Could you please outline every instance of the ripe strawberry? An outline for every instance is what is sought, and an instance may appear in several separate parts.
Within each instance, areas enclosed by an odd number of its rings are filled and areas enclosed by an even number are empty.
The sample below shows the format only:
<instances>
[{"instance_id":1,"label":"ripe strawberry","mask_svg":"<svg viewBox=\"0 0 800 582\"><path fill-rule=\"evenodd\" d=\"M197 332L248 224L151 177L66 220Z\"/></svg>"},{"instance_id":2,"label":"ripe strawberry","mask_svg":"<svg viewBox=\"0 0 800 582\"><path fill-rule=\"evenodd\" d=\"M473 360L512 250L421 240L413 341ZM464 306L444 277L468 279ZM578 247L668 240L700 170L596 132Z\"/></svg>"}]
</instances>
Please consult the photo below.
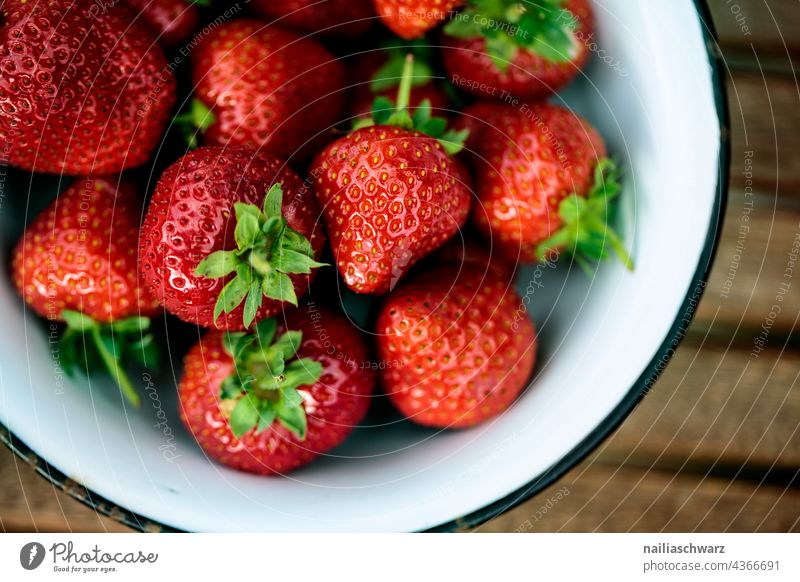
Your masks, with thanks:
<instances>
[{"instance_id":1,"label":"ripe strawberry","mask_svg":"<svg viewBox=\"0 0 800 582\"><path fill-rule=\"evenodd\" d=\"M435 256L436 265L454 265L466 268L478 269L482 272L489 269L494 271L506 281L512 281L516 270L515 264L497 250L490 240L486 241L479 239L473 232L462 229L461 233L450 240Z\"/></svg>"},{"instance_id":2,"label":"ripe strawberry","mask_svg":"<svg viewBox=\"0 0 800 582\"><path fill-rule=\"evenodd\" d=\"M210 331L185 355L184 374L179 386L180 414L183 422L209 456L224 464L240 470L262 474L283 474L301 466L342 443L367 412L374 385L374 375L366 363L367 349L359 333L341 315L314 307L290 312L279 324L274 318L262 320L251 334ZM330 339L323 342L320 338L323 333Z\"/></svg>"},{"instance_id":3,"label":"ripe strawberry","mask_svg":"<svg viewBox=\"0 0 800 582\"><path fill-rule=\"evenodd\" d=\"M539 0L535 2L515 0L470 0L468 7L444 27L442 58L453 83L461 88L481 96L504 100L513 95L524 100L550 95L575 77L588 59L593 34L594 22L589 0Z\"/></svg>"},{"instance_id":4,"label":"ripe strawberry","mask_svg":"<svg viewBox=\"0 0 800 582\"><path fill-rule=\"evenodd\" d=\"M414 56L412 75L412 85L409 101L409 111L413 112L423 101L428 100L433 111L437 112L448 107L449 103L448 97L434 80L436 73L431 63L433 57L432 50L424 42L404 41L397 39L387 43L383 48L359 54L347 66L350 72L351 93L349 99L349 114L351 118L370 117L375 97L380 96L393 100L397 93L407 53L411 52Z\"/></svg>"},{"instance_id":5,"label":"ripe strawberry","mask_svg":"<svg viewBox=\"0 0 800 582\"><path fill-rule=\"evenodd\" d=\"M438 248L457 232L466 219L471 201L466 172L449 154L446 147L455 152L464 136L444 132L446 121L440 118L430 118L430 105L417 107L412 120L407 111L411 77L412 61L408 59L399 92L397 108L385 99L376 99L374 125L358 129L330 145L318 155L311 167L311 175L316 180L315 193L322 208L337 266L348 287L359 293L386 294L418 260ZM441 142L432 136L442 136Z\"/></svg>"},{"instance_id":6,"label":"ripe strawberry","mask_svg":"<svg viewBox=\"0 0 800 582\"><path fill-rule=\"evenodd\" d=\"M143 23L133 22L134 15L125 5L113 3L103 7L91 0L75 0L69 3L16 0L5 0L0 8L0 128L0 161L30 171L86 175L115 172L144 163L160 139L175 99L175 82L162 52Z\"/></svg>"},{"instance_id":7,"label":"ripe strawberry","mask_svg":"<svg viewBox=\"0 0 800 582\"><path fill-rule=\"evenodd\" d=\"M316 42L280 28L253 20L243 19L220 25L201 40L193 55L192 77L197 98L211 110L215 117L210 126L204 129L204 143L221 145L236 144L257 148L285 159L298 155L298 150L323 134L338 121L343 105L343 91L344 71L333 55Z\"/></svg>"},{"instance_id":8,"label":"ripe strawberry","mask_svg":"<svg viewBox=\"0 0 800 582\"><path fill-rule=\"evenodd\" d=\"M466 130L467 134L462 155L469 158L470 166L480 162L477 152L480 148L484 131L489 132L502 118L507 109L494 101L478 101L465 107L453 121L453 127L459 130Z\"/></svg>"},{"instance_id":9,"label":"ripe strawberry","mask_svg":"<svg viewBox=\"0 0 800 582\"><path fill-rule=\"evenodd\" d=\"M143 281L169 312L186 321L207 327L217 326L229 330L246 329L252 322L278 313L288 304L297 305L297 297L306 292L324 244L324 235L317 223L319 212L313 197L294 172L276 158L259 154L247 148L210 146L194 150L176 162L163 173L151 200L142 228L140 244L140 265Z\"/></svg>"},{"instance_id":10,"label":"ripe strawberry","mask_svg":"<svg viewBox=\"0 0 800 582\"><path fill-rule=\"evenodd\" d=\"M581 267L588 268L593 261L606 259L611 249L632 269L631 261L620 239L608 225L609 204L619 193L618 174L612 162L606 158L606 148L598 132L573 112L557 106L542 104L517 108L497 104L488 116L484 106L480 113L492 123L478 132L477 154L484 162L476 167L476 190L479 202L473 211L473 221L482 232L492 237L500 251L513 260L533 261L543 259L552 251L567 251ZM468 107L465 115L476 117Z\"/></svg>"},{"instance_id":11,"label":"ripe strawberry","mask_svg":"<svg viewBox=\"0 0 800 582\"><path fill-rule=\"evenodd\" d=\"M120 178L99 177L79 179L60 195L28 227L13 251L12 276L15 286L31 309L48 320L67 322L67 330L61 338L59 364L68 372L100 362L115 379L131 403L138 404L139 398L121 369L130 357L154 365L152 337L146 333L150 317L158 313L158 302L138 284L135 247L131 243L138 235L141 199L133 186Z\"/></svg>"},{"instance_id":12,"label":"ripe strawberry","mask_svg":"<svg viewBox=\"0 0 800 582\"><path fill-rule=\"evenodd\" d=\"M191 36L197 27L199 20L199 14L196 5L200 3L190 0L126 0L127 4L144 19L156 34L158 42L164 47L174 47Z\"/></svg>"},{"instance_id":13,"label":"ripe strawberry","mask_svg":"<svg viewBox=\"0 0 800 582\"><path fill-rule=\"evenodd\" d=\"M537 344L534 327L526 315L523 303L508 281L494 271L467 267L447 267L425 272L407 282L386 298L377 320L377 353L380 361L398 362L380 371L382 385L390 400L407 418L422 425L444 428L462 428L472 426L498 415L509 406L529 381L534 365Z\"/></svg>"},{"instance_id":14,"label":"ripe strawberry","mask_svg":"<svg viewBox=\"0 0 800 582\"><path fill-rule=\"evenodd\" d=\"M373 0L376 11L382 18L385 25L396 34L402 38L409 39L419 38L446 18L451 11L462 5L464 0Z\"/></svg>"},{"instance_id":15,"label":"ripe strawberry","mask_svg":"<svg viewBox=\"0 0 800 582\"><path fill-rule=\"evenodd\" d=\"M250 0L249 6L254 13L277 20L276 24L306 32L318 32L323 35L351 38L363 35L369 30L375 15L372 3L368 0Z\"/></svg>"}]
</instances>

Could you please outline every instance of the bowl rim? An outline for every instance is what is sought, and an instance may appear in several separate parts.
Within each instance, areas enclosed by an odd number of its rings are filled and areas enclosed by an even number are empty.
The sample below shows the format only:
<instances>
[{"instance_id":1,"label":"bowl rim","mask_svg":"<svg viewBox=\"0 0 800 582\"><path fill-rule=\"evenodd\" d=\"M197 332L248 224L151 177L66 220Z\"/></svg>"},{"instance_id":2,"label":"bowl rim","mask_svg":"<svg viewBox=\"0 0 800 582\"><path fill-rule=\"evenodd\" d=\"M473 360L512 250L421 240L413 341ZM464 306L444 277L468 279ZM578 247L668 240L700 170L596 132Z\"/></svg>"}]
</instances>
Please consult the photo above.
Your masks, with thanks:
<instances>
[{"instance_id":1,"label":"bowl rim","mask_svg":"<svg viewBox=\"0 0 800 582\"><path fill-rule=\"evenodd\" d=\"M615 408L578 444L551 467L531 481L500 499L470 513L424 530L426 532L443 532L462 531L479 526L521 504L557 481L584 459L616 430L654 384L684 338L687 329L694 317L696 305L703 295L718 247L725 208L728 200L730 157L730 124L728 98L724 81L724 67L715 29L707 0L692 0L700 23L709 63L712 88L720 132L720 145L718 159L718 178L714 204L702 252L690 286L668 334L642 373ZM15 455L28 464L41 476L62 492L99 513L133 529L143 532L181 532L185 531L143 516L118 505L68 477L41 457L0 422L0 439Z\"/></svg>"}]
</instances>

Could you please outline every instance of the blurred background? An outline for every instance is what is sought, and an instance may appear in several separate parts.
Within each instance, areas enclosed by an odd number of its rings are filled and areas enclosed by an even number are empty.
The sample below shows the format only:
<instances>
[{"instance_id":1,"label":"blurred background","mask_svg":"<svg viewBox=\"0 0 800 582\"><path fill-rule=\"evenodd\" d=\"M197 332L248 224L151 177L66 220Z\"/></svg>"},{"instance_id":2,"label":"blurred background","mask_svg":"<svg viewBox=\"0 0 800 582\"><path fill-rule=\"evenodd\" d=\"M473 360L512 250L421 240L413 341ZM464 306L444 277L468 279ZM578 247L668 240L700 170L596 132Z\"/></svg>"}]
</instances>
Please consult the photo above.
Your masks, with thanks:
<instances>
[{"instance_id":1,"label":"blurred background","mask_svg":"<svg viewBox=\"0 0 800 582\"><path fill-rule=\"evenodd\" d=\"M800 263L796 263L800 234L800 89L793 61L800 57L800 2L796 0L709 0L726 69L731 119L731 186L724 227L712 275L690 331L661 378L627 420L601 447L554 485L527 502L475 530L487 532L578 531L648 531L777 532L800 531L800 349ZM79 486L65 494L55 489L6 448L0 446L0 530L7 532L132 531L72 499L83 492ZM761 352L759 340L768 337Z\"/></svg>"}]
</instances>

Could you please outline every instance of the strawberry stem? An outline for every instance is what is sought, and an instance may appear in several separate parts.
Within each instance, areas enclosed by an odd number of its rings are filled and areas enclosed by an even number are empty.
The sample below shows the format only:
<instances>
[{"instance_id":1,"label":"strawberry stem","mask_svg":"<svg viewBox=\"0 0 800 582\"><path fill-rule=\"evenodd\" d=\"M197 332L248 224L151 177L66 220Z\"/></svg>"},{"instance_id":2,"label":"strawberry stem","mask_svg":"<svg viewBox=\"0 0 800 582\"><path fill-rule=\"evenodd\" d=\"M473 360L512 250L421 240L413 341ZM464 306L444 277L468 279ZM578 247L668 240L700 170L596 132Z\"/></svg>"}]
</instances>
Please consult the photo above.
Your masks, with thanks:
<instances>
[{"instance_id":1,"label":"strawberry stem","mask_svg":"<svg viewBox=\"0 0 800 582\"><path fill-rule=\"evenodd\" d=\"M412 86L420 86L433 82L434 72L431 63L433 56L433 51L427 40L419 39L409 41L397 38L393 38L382 45L382 53L386 53L386 59L384 63L372 76L369 86L372 93L380 93L398 87L408 52L412 52L414 56L413 71L411 82Z\"/></svg>"},{"instance_id":2,"label":"strawberry stem","mask_svg":"<svg viewBox=\"0 0 800 582\"><path fill-rule=\"evenodd\" d=\"M108 372L117 384L124 396L130 404L137 408L140 404L140 397L133 387L125 372L121 368L120 363L116 358L106 347L100 332L100 328L96 327L91 330L91 336L98 351Z\"/></svg>"},{"instance_id":3,"label":"strawberry stem","mask_svg":"<svg viewBox=\"0 0 800 582\"><path fill-rule=\"evenodd\" d=\"M405 59L399 87L396 100L397 108L397 113L404 112L408 110L413 77L414 57L412 53L408 53Z\"/></svg>"},{"instance_id":4,"label":"strawberry stem","mask_svg":"<svg viewBox=\"0 0 800 582\"><path fill-rule=\"evenodd\" d=\"M376 125L391 125L410 130L415 130L437 139L448 154L454 155L463 149L465 141L468 135L468 130L455 131L447 129L447 122L445 118L431 116L432 110L430 101L426 99L416 107L413 116L409 113L410 92L412 84L414 67L414 57L410 52L406 57L395 104L387 97L379 96L374 100L372 110L372 118L359 118L354 125L353 130Z\"/></svg>"}]
</instances>

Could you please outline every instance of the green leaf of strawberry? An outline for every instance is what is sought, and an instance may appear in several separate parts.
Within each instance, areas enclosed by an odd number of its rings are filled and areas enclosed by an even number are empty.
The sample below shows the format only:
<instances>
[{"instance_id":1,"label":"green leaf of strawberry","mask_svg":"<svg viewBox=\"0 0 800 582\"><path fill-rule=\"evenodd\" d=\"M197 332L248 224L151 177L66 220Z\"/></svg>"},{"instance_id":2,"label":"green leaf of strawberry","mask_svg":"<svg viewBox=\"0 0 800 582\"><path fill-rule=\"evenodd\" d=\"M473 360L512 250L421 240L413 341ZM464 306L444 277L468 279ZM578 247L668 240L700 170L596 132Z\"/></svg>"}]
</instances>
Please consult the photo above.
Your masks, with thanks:
<instances>
[{"instance_id":1,"label":"green leaf of strawberry","mask_svg":"<svg viewBox=\"0 0 800 582\"><path fill-rule=\"evenodd\" d=\"M276 413L278 422L286 428L297 435L301 440L305 439L307 432L307 418L301 406L291 407L282 403L277 407Z\"/></svg>"},{"instance_id":2,"label":"green leaf of strawberry","mask_svg":"<svg viewBox=\"0 0 800 582\"><path fill-rule=\"evenodd\" d=\"M575 52L575 17L569 10L563 7L565 0L541 0L531 1L509 0L471 0L468 6L445 26L444 32L450 36L463 39L485 38L487 53L500 71L506 71L520 48L527 49L552 62L561 63L571 62Z\"/></svg>"},{"instance_id":3,"label":"green leaf of strawberry","mask_svg":"<svg viewBox=\"0 0 800 582\"><path fill-rule=\"evenodd\" d=\"M132 317L105 324L100 323L82 313L71 310L62 310L61 317L68 326L59 341L59 362L66 373L72 377L79 371L86 373L101 367L114 379L127 401L134 406L140 406L140 397L125 372L125 368L129 362L134 361L150 369L158 368L158 351L153 335L149 331L150 319L145 317Z\"/></svg>"},{"instance_id":4,"label":"green leaf of strawberry","mask_svg":"<svg viewBox=\"0 0 800 582\"><path fill-rule=\"evenodd\" d=\"M412 83L414 62L413 54L409 53L405 58L403 70L395 104L387 97L379 96L374 100L372 110L372 119L360 119L355 122L353 130L374 125L392 125L406 129L419 131L438 140L450 155L454 155L463 149L465 141L468 135L468 130L455 131L447 129L447 119L433 116L430 100L423 100L417 107L412 117L409 112L409 102Z\"/></svg>"},{"instance_id":5,"label":"green leaf of strawberry","mask_svg":"<svg viewBox=\"0 0 800 582\"><path fill-rule=\"evenodd\" d=\"M234 272L238 263L238 259L235 251L220 251L210 255L197 267L197 274L210 278L222 278Z\"/></svg>"},{"instance_id":6,"label":"green leaf of strawberry","mask_svg":"<svg viewBox=\"0 0 800 582\"><path fill-rule=\"evenodd\" d=\"M593 186L585 198L574 194L563 199L559 205L559 215L564 223L562 227L537 247L537 254L543 259L553 252L562 249L574 257L579 266L591 276L592 265L599 261L608 259L612 252L618 256L628 270L633 270L633 262L621 238L610 225L610 218L613 201L618 197L621 190L620 173L615 163L609 159L603 159L596 166Z\"/></svg>"},{"instance_id":7,"label":"green leaf of strawberry","mask_svg":"<svg viewBox=\"0 0 800 582\"><path fill-rule=\"evenodd\" d=\"M199 146L198 135L203 135L216 121L216 116L200 99L194 98L189 103L187 109L174 118L174 123L178 126L182 133L186 142L190 149L195 149Z\"/></svg>"},{"instance_id":8,"label":"green leaf of strawberry","mask_svg":"<svg viewBox=\"0 0 800 582\"><path fill-rule=\"evenodd\" d=\"M258 323L253 333L227 333L222 344L234 360L235 371L223 381L220 390L220 398L224 401L235 401L230 416L231 431L239 438L254 428L257 434L272 425L275 420L303 440L307 431L307 421L299 388L312 385L318 381L323 372L322 363L309 358L297 358L297 351L302 342L302 331L287 331L276 339L277 322L272 317Z\"/></svg>"},{"instance_id":9,"label":"green leaf of strawberry","mask_svg":"<svg viewBox=\"0 0 800 582\"><path fill-rule=\"evenodd\" d=\"M248 394L239 399L231 413L230 422L231 429L236 437L240 437L250 430L259 420L260 413L252 397Z\"/></svg>"},{"instance_id":10,"label":"green leaf of strawberry","mask_svg":"<svg viewBox=\"0 0 800 582\"><path fill-rule=\"evenodd\" d=\"M196 268L195 274L209 278L222 278L235 273L234 277L224 286L214 307L214 321L223 313L230 313L244 301L244 325L249 328L255 319L264 297L297 305L297 298L290 274L309 274L311 270L326 265L316 261L310 242L306 237L289 227L282 215L282 202L283 192L280 184L275 184L268 191L261 209L252 204L235 203L236 221L234 238L238 249L216 251L201 261Z\"/></svg>"}]
</instances>

